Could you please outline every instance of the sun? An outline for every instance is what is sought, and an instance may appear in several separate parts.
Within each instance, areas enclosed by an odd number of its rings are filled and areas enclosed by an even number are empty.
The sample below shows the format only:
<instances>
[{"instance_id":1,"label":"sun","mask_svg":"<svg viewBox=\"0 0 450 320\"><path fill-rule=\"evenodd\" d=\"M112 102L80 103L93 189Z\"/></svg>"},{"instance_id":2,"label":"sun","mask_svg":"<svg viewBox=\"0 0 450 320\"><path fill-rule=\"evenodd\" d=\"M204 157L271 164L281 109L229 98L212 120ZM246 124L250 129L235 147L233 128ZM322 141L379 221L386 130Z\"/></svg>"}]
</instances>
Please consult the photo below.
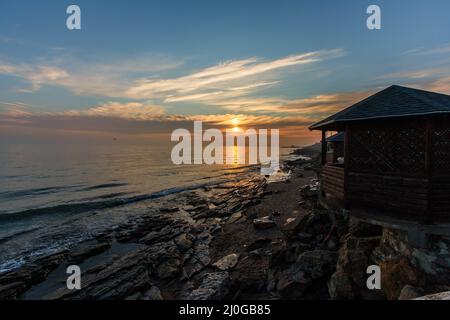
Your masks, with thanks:
<instances>
[{"instance_id":1,"label":"sun","mask_svg":"<svg viewBox=\"0 0 450 320\"><path fill-rule=\"evenodd\" d=\"M234 118L232 119L231 120L231 124L236 127L238 126L240 122L238 118Z\"/></svg>"}]
</instances>

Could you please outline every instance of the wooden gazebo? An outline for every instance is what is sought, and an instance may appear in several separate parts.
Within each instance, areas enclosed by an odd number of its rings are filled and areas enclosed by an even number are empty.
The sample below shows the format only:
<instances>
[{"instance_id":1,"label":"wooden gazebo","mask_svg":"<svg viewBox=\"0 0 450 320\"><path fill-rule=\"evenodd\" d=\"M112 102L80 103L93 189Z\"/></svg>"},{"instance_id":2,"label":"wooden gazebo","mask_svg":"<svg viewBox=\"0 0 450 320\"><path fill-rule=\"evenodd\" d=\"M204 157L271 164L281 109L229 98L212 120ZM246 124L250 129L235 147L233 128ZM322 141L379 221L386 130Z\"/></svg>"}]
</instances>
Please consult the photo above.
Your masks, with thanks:
<instances>
[{"instance_id":1,"label":"wooden gazebo","mask_svg":"<svg viewBox=\"0 0 450 320\"><path fill-rule=\"evenodd\" d=\"M374 209L388 216L410 219L428 224L450 221L450 96L442 94L398 86L391 86L313 125L309 129L322 131L322 165L321 179L322 193L325 199L336 200L352 212L352 208L367 208L369 212ZM326 163L326 135L328 131L345 132L344 145L344 164Z\"/></svg>"}]
</instances>

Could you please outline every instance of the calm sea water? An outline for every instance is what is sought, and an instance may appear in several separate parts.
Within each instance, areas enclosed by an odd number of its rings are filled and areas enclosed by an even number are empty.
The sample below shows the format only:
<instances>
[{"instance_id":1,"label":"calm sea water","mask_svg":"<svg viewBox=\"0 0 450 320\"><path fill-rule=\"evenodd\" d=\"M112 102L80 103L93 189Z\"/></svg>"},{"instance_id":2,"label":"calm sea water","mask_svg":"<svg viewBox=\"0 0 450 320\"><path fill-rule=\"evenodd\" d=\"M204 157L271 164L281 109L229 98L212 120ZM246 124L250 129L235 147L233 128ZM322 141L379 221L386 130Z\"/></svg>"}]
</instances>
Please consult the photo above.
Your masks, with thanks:
<instances>
[{"instance_id":1,"label":"calm sea water","mask_svg":"<svg viewBox=\"0 0 450 320\"><path fill-rule=\"evenodd\" d=\"M29 258L52 250L56 250L61 246L87 237L94 232L123 221L132 212L139 214L139 200L147 200L167 194L179 192L199 185L216 183L250 170L258 174L258 170L239 165L173 165L170 158L171 145L150 143L131 144L113 141L106 143L50 143L22 144L16 143L0 144L0 271L15 267ZM280 149L281 153L287 155L291 149Z\"/></svg>"}]
</instances>

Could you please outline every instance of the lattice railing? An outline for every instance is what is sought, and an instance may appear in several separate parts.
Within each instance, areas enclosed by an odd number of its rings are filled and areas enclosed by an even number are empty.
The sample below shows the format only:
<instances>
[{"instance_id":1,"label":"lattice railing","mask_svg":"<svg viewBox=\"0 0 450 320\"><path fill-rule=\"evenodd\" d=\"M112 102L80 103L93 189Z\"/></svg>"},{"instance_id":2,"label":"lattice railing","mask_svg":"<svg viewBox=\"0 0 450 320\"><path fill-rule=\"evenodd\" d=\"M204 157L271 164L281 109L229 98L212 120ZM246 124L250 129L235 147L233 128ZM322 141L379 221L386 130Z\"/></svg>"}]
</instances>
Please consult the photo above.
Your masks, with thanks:
<instances>
[{"instance_id":1,"label":"lattice railing","mask_svg":"<svg viewBox=\"0 0 450 320\"><path fill-rule=\"evenodd\" d=\"M387 124L382 124L375 126L352 126L350 132L350 171L354 172L387 173L422 175L426 174L426 124L422 121L412 121Z\"/></svg>"},{"instance_id":2,"label":"lattice railing","mask_svg":"<svg viewBox=\"0 0 450 320\"><path fill-rule=\"evenodd\" d=\"M434 175L450 175L450 119L444 119L439 121L434 124L432 139L433 142L432 147L432 153L433 171Z\"/></svg>"}]
</instances>

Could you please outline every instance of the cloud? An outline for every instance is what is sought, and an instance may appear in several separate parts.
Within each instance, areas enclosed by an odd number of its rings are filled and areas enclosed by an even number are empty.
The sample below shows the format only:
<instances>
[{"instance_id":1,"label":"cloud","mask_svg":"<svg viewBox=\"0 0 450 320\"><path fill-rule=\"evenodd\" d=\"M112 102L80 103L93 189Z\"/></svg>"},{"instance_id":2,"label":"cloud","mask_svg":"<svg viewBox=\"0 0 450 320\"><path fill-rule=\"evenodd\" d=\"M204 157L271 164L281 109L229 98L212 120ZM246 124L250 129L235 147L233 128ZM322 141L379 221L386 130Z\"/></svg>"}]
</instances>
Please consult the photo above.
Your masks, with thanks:
<instances>
[{"instance_id":1,"label":"cloud","mask_svg":"<svg viewBox=\"0 0 450 320\"><path fill-rule=\"evenodd\" d=\"M84 110L72 110L61 113L64 115L75 116L102 117L112 117L130 119L141 120L145 120L154 119L161 116L165 113L165 108L161 106L152 105L148 105L143 103L137 102L122 103L114 102L109 102L104 104Z\"/></svg>"},{"instance_id":2,"label":"cloud","mask_svg":"<svg viewBox=\"0 0 450 320\"><path fill-rule=\"evenodd\" d=\"M20 78L29 83L29 87L21 88L17 91L28 93L36 92L44 86L55 86L64 88L78 95L93 96L120 97L125 96L124 90L135 78L145 74L164 71L178 67L183 63L180 61L175 61L164 57L154 56L143 56L131 58L125 61L112 61L108 62L92 61L86 62L73 57L65 55L57 59L40 59L36 63L20 64L13 64L0 61L0 74L4 74Z\"/></svg>"},{"instance_id":3,"label":"cloud","mask_svg":"<svg viewBox=\"0 0 450 320\"><path fill-rule=\"evenodd\" d=\"M259 79L264 76L268 77L275 76L271 73L290 67L315 63L326 59L343 56L343 49L334 49L334 50L310 52L267 61L257 58L253 58L224 62L214 66L206 68L188 75L169 79L141 79L137 80L126 90L126 96L143 99L148 99L158 97L162 97L170 101L182 101L199 99L204 102L204 98L222 94L226 92L234 91L234 95L243 95L254 89L267 84L267 82L256 81L256 76ZM231 91L229 87L235 87Z\"/></svg>"},{"instance_id":4,"label":"cloud","mask_svg":"<svg viewBox=\"0 0 450 320\"><path fill-rule=\"evenodd\" d=\"M409 55L432 55L449 54L450 52L450 44L445 44L431 49L427 48L417 48L405 51L404 54Z\"/></svg>"}]
</instances>

